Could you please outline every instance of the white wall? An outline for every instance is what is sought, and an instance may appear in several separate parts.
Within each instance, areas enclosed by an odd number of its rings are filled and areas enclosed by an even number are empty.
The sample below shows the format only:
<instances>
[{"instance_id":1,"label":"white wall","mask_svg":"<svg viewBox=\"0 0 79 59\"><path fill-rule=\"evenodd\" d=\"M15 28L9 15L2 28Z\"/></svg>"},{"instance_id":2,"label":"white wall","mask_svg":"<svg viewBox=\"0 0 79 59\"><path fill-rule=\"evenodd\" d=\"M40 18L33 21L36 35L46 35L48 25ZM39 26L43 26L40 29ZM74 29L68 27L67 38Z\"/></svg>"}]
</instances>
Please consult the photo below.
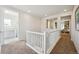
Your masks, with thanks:
<instances>
[{"instance_id":1,"label":"white wall","mask_svg":"<svg viewBox=\"0 0 79 59\"><path fill-rule=\"evenodd\" d=\"M59 14L47 17L43 18L42 17L41 24L41 30L43 31L47 30L46 31L51 34L47 35L50 37L47 37L47 42L45 43L47 43L46 47L48 51L47 50L48 53L51 52L52 48L54 48L54 47L58 41L60 37L60 33L61 29L60 24L61 26L61 16L63 16L72 15L72 11L70 11L68 12ZM46 26L46 20L48 19L50 20L57 17L58 19L57 20L58 26L57 24L58 29L47 29ZM49 48L49 49L48 50L48 48Z\"/></svg>"},{"instance_id":2,"label":"white wall","mask_svg":"<svg viewBox=\"0 0 79 59\"><path fill-rule=\"evenodd\" d=\"M8 9L7 10L9 9L10 10L18 13L19 15L19 19L17 19L18 21L17 20L17 25L19 25L19 29L17 26L18 35L20 40L25 40L26 38L26 32L27 30L36 31L40 31L41 29L41 22L40 18L33 16L30 15L22 11L15 8L14 8L7 6L0 6L0 16L1 16L5 15L3 14L4 10ZM1 24L0 27L0 31L2 31L1 28L3 23L1 21L3 21L3 17L0 17L0 24ZM1 40L1 36L0 38ZM15 22L14 23L15 25ZM1 35L1 34L0 33L0 35Z\"/></svg>"},{"instance_id":3,"label":"white wall","mask_svg":"<svg viewBox=\"0 0 79 59\"><path fill-rule=\"evenodd\" d=\"M65 12L60 14L53 15L48 17L42 18L41 23L41 30L46 30L46 20L49 19L50 20L54 18L58 18L57 21L58 25L57 26L60 31L61 26L60 28L61 21L60 17L63 16L72 15L72 11L67 11L69 12Z\"/></svg>"},{"instance_id":4,"label":"white wall","mask_svg":"<svg viewBox=\"0 0 79 59\"><path fill-rule=\"evenodd\" d=\"M0 31L2 31L0 34L0 38L1 44L5 44L4 43L7 39L14 38L16 38L16 33L18 33L17 36L19 35L18 24L18 15L17 11L13 10L13 9L1 6L0 7ZM6 18L7 19L11 20L11 26L6 26L4 22ZM10 11L10 12L9 13L9 11ZM4 32L3 33L3 31L4 31ZM13 39L11 39L11 40L12 40ZM8 41L9 43L9 40Z\"/></svg>"},{"instance_id":5,"label":"white wall","mask_svg":"<svg viewBox=\"0 0 79 59\"><path fill-rule=\"evenodd\" d=\"M27 30L36 31L40 31L41 29L41 22L40 18L35 17L27 14L23 12L20 12L19 17L19 26L20 30L19 28L20 34L19 36L21 40L25 40L26 38L26 32Z\"/></svg>"},{"instance_id":6,"label":"white wall","mask_svg":"<svg viewBox=\"0 0 79 59\"><path fill-rule=\"evenodd\" d=\"M0 11L4 11L5 10L1 10L2 8L7 9L9 9L18 13L19 13L19 17L18 21L19 25L19 29L17 30L19 30L18 35L19 33L19 37L21 40L25 40L25 34L26 30L36 31L40 31L41 29L41 22L40 18L33 16L30 15L22 11L15 8L14 8L7 6L0 6L1 9L0 10ZM1 12L0 15L2 15ZM0 22L0 24L1 24L1 23ZM1 27L0 26L0 28L1 28Z\"/></svg>"},{"instance_id":7,"label":"white wall","mask_svg":"<svg viewBox=\"0 0 79 59\"><path fill-rule=\"evenodd\" d=\"M3 31L2 33L3 29L3 13L1 7L0 9L0 46L2 43L2 37L3 39L2 35L3 37Z\"/></svg>"},{"instance_id":8,"label":"white wall","mask_svg":"<svg viewBox=\"0 0 79 59\"><path fill-rule=\"evenodd\" d=\"M72 17L71 22L71 38L73 41L78 52L79 54L79 31L76 31L75 28L75 11L78 6L74 6Z\"/></svg>"}]
</instances>

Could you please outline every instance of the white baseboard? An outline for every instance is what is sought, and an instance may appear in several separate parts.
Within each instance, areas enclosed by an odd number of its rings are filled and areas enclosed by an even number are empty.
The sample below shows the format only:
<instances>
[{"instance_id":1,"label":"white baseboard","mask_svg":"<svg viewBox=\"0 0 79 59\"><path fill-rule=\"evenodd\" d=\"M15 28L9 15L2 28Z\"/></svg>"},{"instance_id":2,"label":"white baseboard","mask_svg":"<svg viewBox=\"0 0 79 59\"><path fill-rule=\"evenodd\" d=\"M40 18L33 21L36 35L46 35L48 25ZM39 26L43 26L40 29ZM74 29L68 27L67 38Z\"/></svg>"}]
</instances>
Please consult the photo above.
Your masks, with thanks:
<instances>
[{"instance_id":1,"label":"white baseboard","mask_svg":"<svg viewBox=\"0 0 79 59\"><path fill-rule=\"evenodd\" d=\"M3 44L7 44L13 42L15 42L19 40L19 38L14 38L10 39L4 40Z\"/></svg>"},{"instance_id":2,"label":"white baseboard","mask_svg":"<svg viewBox=\"0 0 79 59\"><path fill-rule=\"evenodd\" d=\"M74 44L78 54L79 54L79 47L77 43L72 39L71 39Z\"/></svg>"},{"instance_id":3,"label":"white baseboard","mask_svg":"<svg viewBox=\"0 0 79 59\"><path fill-rule=\"evenodd\" d=\"M60 37L61 36L59 36L54 43L53 42L51 46L47 51L47 53L50 54L50 53L55 46L58 41L59 41Z\"/></svg>"},{"instance_id":4,"label":"white baseboard","mask_svg":"<svg viewBox=\"0 0 79 59\"><path fill-rule=\"evenodd\" d=\"M40 52L30 45L31 44L26 43L26 45L32 49L39 54L44 54Z\"/></svg>"}]
</instances>

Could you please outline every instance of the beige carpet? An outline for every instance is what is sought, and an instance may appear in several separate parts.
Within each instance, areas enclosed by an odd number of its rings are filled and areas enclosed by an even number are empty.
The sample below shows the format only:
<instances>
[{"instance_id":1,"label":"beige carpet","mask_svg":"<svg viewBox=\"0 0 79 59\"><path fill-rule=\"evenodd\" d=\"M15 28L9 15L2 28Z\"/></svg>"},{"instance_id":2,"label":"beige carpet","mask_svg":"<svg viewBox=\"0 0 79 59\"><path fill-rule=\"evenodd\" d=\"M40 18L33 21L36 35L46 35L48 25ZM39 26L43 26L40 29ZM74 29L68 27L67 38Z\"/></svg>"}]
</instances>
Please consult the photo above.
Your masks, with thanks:
<instances>
[{"instance_id":1,"label":"beige carpet","mask_svg":"<svg viewBox=\"0 0 79 59\"><path fill-rule=\"evenodd\" d=\"M77 52L75 47L72 41L71 42L70 34L68 33L61 33L61 38L60 39L54 48L51 53L51 54L55 53L53 54L76 54Z\"/></svg>"},{"instance_id":2,"label":"beige carpet","mask_svg":"<svg viewBox=\"0 0 79 59\"><path fill-rule=\"evenodd\" d=\"M4 54L36 54L36 52L32 50L32 49L25 45L25 41L19 41L15 42L12 42L8 44L4 45L2 45L1 49L1 53Z\"/></svg>"}]
</instances>

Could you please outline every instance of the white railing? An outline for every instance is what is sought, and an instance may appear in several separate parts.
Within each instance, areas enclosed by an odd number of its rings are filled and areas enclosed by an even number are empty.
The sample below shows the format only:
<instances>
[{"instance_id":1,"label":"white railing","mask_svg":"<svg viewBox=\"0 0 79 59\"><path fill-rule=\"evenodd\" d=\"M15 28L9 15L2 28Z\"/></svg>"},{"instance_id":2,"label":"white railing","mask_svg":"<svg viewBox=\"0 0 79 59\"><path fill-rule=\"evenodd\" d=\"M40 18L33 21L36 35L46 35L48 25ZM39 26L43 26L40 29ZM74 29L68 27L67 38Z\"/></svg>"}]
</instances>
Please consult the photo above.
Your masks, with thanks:
<instances>
[{"instance_id":1,"label":"white railing","mask_svg":"<svg viewBox=\"0 0 79 59\"><path fill-rule=\"evenodd\" d=\"M49 36L47 36L46 45L46 53L50 53L57 43L59 41L60 37L60 30L55 30L46 34Z\"/></svg>"},{"instance_id":2,"label":"white railing","mask_svg":"<svg viewBox=\"0 0 79 59\"><path fill-rule=\"evenodd\" d=\"M46 50L46 35L44 31L44 33L34 32L30 31L27 31L26 34L27 34L26 37L26 44L38 53L45 53L46 52L45 48Z\"/></svg>"},{"instance_id":3,"label":"white railing","mask_svg":"<svg viewBox=\"0 0 79 59\"><path fill-rule=\"evenodd\" d=\"M40 33L42 32L37 32L27 31L26 34L26 44L31 48L38 53L41 53L45 54L50 53L52 49L53 49L60 37L60 31L58 31L46 32Z\"/></svg>"}]
</instances>

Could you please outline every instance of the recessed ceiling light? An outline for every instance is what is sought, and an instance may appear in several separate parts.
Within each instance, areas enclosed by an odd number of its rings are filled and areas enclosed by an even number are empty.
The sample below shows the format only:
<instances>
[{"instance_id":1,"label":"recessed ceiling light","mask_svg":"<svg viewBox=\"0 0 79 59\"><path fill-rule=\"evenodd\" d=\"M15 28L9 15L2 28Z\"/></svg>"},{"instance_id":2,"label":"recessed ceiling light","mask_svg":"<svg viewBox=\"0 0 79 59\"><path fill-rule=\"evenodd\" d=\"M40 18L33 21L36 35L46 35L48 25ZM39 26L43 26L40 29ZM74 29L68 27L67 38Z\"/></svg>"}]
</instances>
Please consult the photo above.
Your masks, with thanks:
<instances>
[{"instance_id":1,"label":"recessed ceiling light","mask_svg":"<svg viewBox=\"0 0 79 59\"><path fill-rule=\"evenodd\" d=\"M28 13L32 12L30 11L32 10L27 10Z\"/></svg>"},{"instance_id":2,"label":"recessed ceiling light","mask_svg":"<svg viewBox=\"0 0 79 59\"><path fill-rule=\"evenodd\" d=\"M8 10L4 10L5 13L9 13L9 11Z\"/></svg>"},{"instance_id":3,"label":"recessed ceiling light","mask_svg":"<svg viewBox=\"0 0 79 59\"><path fill-rule=\"evenodd\" d=\"M4 10L4 13L8 14L17 15L17 12L9 10Z\"/></svg>"},{"instance_id":4,"label":"recessed ceiling light","mask_svg":"<svg viewBox=\"0 0 79 59\"><path fill-rule=\"evenodd\" d=\"M64 12L68 11L66 10L68 9L64 9Z\"/></svg>"}]
</instances>

